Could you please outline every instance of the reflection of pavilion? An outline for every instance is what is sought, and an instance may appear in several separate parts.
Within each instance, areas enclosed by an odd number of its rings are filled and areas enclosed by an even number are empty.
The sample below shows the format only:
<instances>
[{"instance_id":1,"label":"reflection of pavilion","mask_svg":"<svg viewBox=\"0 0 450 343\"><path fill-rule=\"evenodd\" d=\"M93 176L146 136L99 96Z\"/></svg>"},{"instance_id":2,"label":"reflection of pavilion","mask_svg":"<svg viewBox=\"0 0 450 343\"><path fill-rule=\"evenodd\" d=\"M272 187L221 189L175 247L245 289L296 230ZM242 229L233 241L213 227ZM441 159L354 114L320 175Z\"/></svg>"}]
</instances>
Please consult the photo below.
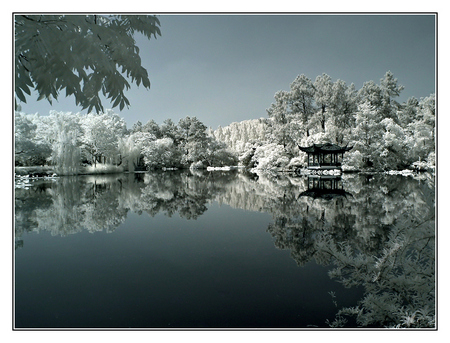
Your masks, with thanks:
<instances>
[{"instance_id":1,"label":"reflection of pavilion","mask_svg":"<svg viewBox=\"0 0 450 343\"><path fill-rule=\"evenodd\" d=\"M332 175L319 176L317 175L308 175L308 186L307 191L302 192L299 196L309 196L315 198L322 198L328 200L337 197L346 197L351 194L345 191L343 187L342 181L340 176Z\"/></svg>"},{"instance_id":2,"label":"reflection of pavilion","mask_svg":"<svg viewBox=\"0 0 450 343\"><path fill-rule=\"evenodd\" d=\"M308 147L300 147L299 145L300 150L307 153L307 157L308 169L319 170L336 169L340 169L342 162L344 153L352 149L352 147L345 146L343 147L330 143L325 143L323 144L314 144Z\"/></svg>"}]
</instances>

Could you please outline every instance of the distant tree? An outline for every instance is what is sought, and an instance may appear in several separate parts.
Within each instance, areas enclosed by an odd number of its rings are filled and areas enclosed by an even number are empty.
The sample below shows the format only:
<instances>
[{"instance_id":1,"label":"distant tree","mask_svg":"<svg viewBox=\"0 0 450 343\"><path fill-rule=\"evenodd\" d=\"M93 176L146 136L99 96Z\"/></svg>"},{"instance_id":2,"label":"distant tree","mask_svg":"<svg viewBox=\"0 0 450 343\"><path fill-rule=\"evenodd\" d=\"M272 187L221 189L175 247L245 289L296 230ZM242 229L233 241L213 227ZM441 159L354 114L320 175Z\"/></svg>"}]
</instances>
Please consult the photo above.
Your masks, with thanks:
<instances>
[{"instance_id":1,"label":"distant tree","mask_svg":"<svg viewBox=\"0 0 450 343\"><path fill-rule=\"evenodd\" d=\"M143 132L147 132L153 135L158 139L162 138L161 130L158 124L152 119L150 119L146 124L142 126L142 130Z\"/></svg>"},{"instance_id":2,"label":"distant tree","mask_svg":"<svg viewBox=\"0 0 450 343\"><path fill-rule=\"evenodd\" d=\"M144 156L145 165L150 169L169 167L180 167L180 153L174 144L173 140L170 138L163 138L151 142L147 145L142 148L142 152Z\"/></svg>"},{"instance_id":3,"label":"distant tree","mask_svg":"<svg viewBox=\"0 0 450 343\"><path fill-rule=\"evenodd\" d=\"M91 160L94 164L110 162L111 160L118 161L120 153L118 147L119 139L124 136L127 130L125 121L116 114L111 111L107 111L107 113L101 114L88 114L81 117L82 129L83 127L82 146L87 154L87 158Z\"/></svg>"},{"instance_id":4,"label":"distant tree","mask_svg":"<svg viewBox=\"0 0 450 343\"><path fill-rule=\"evenodd\" d=\"M404 127L405 127L413 121L417 119L417 114L419 102L416 97L410 97L401 107L398 113L398 117L400 124Z\"/></svg>"},{"instance_id":5,"label":"distant tree","mask_svg":"<svg viewBox=\"0 0 450 343\"><path fill-rule=\"evenodd\" d=\"M392 71L387 71L383 78L380 80L380 84L382 99L382 114L384 118L391 118L397 121L397 112L400 107L399 103L394 100L394 98L398 97L404 88L404 86L398 84L398 80L394 77Z\"/></svg>"},{"instance_id":6,"label":"distant tree","mask_svg":"<svg viewBox=\"0 0 450 343\"><path fill-rule=\"evenodd\" d=\"M51 146L46 140L38 137L36 133L37 131L37 124L33 120L33 116L23 114L23 113L15 112L15 133L14 137L15 149L15 164L24 166L29 165L42 165L46 163L51 154Z\"/></svg>"},{"instance_id":7,"label":"distant tree","mask_svg":"<svg viewBox=\"0 0 450 343\"><path fill-rule=\"evenodd\" d=\"M344 81L338 80L333 84L332 91L332 96L328 110L331 123L331 127L327 127L333 131L330 134L334 142L338 144L343 144L349 137L351 130L354 125L355 118L354 116L356 112L358 104L358 99L354 84L347 86Z\"/></svg>"},{"instance_id":8,"label":"distant tree","mask_svg":"<svg viewBox=\"0 0 450 343\"><path fill-rule=\"evenodd\" d=\"M207 127L195 117L190 117L188 116L179 120L178 126L179 130L180 147L182 154L182 165L189 165L196 162L205 160L208 141L208 137L206 131Z\"/></svg>"},{"instance_id":9,"label":"distant tree","mask_svg":"<svg viewBox=\"0 0 450 343\"><path fill-rule=\"evenodd\" d=\"M356 114L355 128L352 130L354 149L348 154L351 155L357 153L362 154L362 161L363 165L357 166L358 168L373 167L374 163L373 157L376 156L376 152L379 148L383 134L379 116L374 106L368 102L364 102L363 104L359 105Z\"/></svg>"},{"instance_id":10,"label":"distant tree","mask_svg":"<svg viewBox=\"0 0 450 343\"><path fill-rule=\"evenodd\" d=\"M399 96L404 87L398 84L398 80L394 77L392 72L388 71L380 81L379 86L372 81L365 82L359 92L359 96L361 97L361 103L367 102L376 109L377 112L381 119L387 118L391 118L398 122L397 113L400 107L400 106L394 99Z\"/></svg>"},{"instance_id":11,"label":"distant tree","mask_svg":"<svg viewBox=\"0 0 450 343\"><path fill-rule=\"evenodd\" d=\"M315 111L314 104L314 86L312 82L309 78L302 74L302 75L297 76L295 80L291 83L290 88L292 99L292 109L293 113L299 116L303 125L303 129L307 136L311 135L310 134L309 129L310 121Z\"/></svg>"},{"instance_id":12,"label":"distant tree","mask_svg":"<svg viewBox=\"0 0 450 343\"><path fill-rule=\"evenodd\" d=\"M316 78L314 85L314 97L316 105L318 108L318 112L316 112L316 116L321 128L324 133L325 131L325 124L327 120L329 110L328 108L331 104L333 97L333 84L330 76L324 73Z\"/></svg>"},{"instance_id":13,"label":"distant tree","mask_svg":"<svg viewBox=\"0 0 450 343\"><path fill-rule=\"evenodd\" d=\"M65 175L75 175L79 173L81 151L80 150L81 144L80 139L82 135L82 129L79 116L70 113L52 112L51 115L53 124L52 127L53 132L51 136L55 137L52 144L52 150L51 161L55 166L55 170L58 174Z\"/></svg>"},{"instance_id":14,"label":"distant tree","mask_svg":"<svg viewBox=\"0 0 450 343\"><path fill-rule=\"evenodd\" d=\"M407 125L406 130L409 135L409 150L408 152L412 162L415 161L425 161L430 153L434 153L435 149L435 96L433 94L428 97L421 99L418 105L417 111L417 115L414 121L413 121Z\"/></svg>"},{"instance_id":15,"label":"distant tree","mask_svg":"<svg viewBox=\"0 0 450 343\"><path fill-rule=\"evenodd\" d=\"M100 92L112 102L112 107L120 106L120 110L130 104L123 90L131 88L127 78L138 85L142 84L146 88L151 87L146 69L142 66L138 48L133 37L135 33L140 33L149 39L153 36L160 35L159 20L154 16L118 15L15 15L15 85L16 107L18 100L26 103L26 94L31 96L31 89L35 89L39 95L38 100L45 98L51 103L59 97L61 91L65 90L66 96L73 95L77 105L89 111L95 109L98 113L104 110L99 96Z\"/></svg>"},{"instance_id":16,"label":"distant tree","mask_svg":"<svg viewBox=\"0 0 450 343\"><path fill-rule=\"evenodd\" d=\"M365 102L369 103L368 104L376 109L380 109L382 106L382 91L379 85L378 85L372 80L365 82L364 83L362 87L359 91L358 94L361 99L361 104Z\"/></svg>"},{"instance_id":17,"label":"distant tree","mask_svg":"<svg viewBox=\"0 0 450 343\"><path fill-rule=\"evenodd\" d=\"M225 166L237 166L238 162L237 154L232 152L228 150L225 143L217 141L214 137L208 136L209 142L206 149L205 160L207 166L214 166L218 167Z\"/></svg>"},{"instance_id":18,"label":"distant tree","mask_svg":"<svg viewBox=\"0 0 450 343\"><path fill-rule=\"evenodd\" d=\"M290 133L290 127L296 123L293 117L293 112L291 106L292 105L291 100L292 98L290 92L284 91L280 91L276 92L274 96L275 102L267 109L267 113L271 121L268 121L269 126L270 130L270 139L271 141L281 145L285 148L290 145L292 145L294 140Z\"/></svg>"},{"instance_id":19,"label":"distant tree","mask_svg":"<svg viewBox=\"0 0 450 343\"><path fill-rule=\"evenodd\" d=\"M130 131L131 133L142 132L143 130L143 126L141 122L139 121L137 121L132 127Z\"/></svg>"},{"instance_id":20,"label":"distant tree","mask_svg":"<svg viewBox=\"0 0 450 343\"><path fill-rule=\"evenodd\" d=\"M180 140L180 134L177 125L170 119L166 119L160 127L160 131L161 137L169 138L173 140L175 145L179 146Z\"/></svg>"},{"instance_id":21,"label":"distant tree","mask_svg":"<svg viewBox=\"0 0 450 343\"><path fill-rule=\"evenodd\" d=\"M118 148L120 156L120 164L123 163L129 171L135 171L136 169L144 166L143 155L143 149L156 139L154 135L148 132L136 131L129 135L119 138L118 144Z\"/></svg>"}]
</instances>

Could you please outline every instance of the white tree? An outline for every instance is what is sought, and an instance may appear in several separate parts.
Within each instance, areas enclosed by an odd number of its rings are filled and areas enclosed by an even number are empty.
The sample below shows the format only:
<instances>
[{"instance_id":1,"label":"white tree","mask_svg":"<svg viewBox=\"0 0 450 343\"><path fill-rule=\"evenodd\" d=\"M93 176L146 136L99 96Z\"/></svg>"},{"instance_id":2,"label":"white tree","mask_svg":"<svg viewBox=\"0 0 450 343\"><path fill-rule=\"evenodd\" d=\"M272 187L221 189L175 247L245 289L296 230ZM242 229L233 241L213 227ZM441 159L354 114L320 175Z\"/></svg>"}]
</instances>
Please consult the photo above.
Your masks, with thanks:
<instances>
[{"instance_id":1,"label":"white tree","mask_svg":"<svg viewBox=\"0 0 450 343\"><path fill-rule=\"evenodd\" d=\"M121 163L124 163L128 171L135 171L136 167L140 164L141 158L143 155L143 151L144 147L148 146L151 142L156 140L156 137L152 134L148 132L137 131L129 135L123 137L119 139L118 144L118 150L120 154L120 158L122 159Z\"/></svg>"},{"instance_id":2,"label":"white tree","mask_svg":"<svg viewBox=\"0 0 450 343\"><path fill-rule=\"evenodd\" d=\"M116 114L110 111L106 113L102 114L87 114L81 117L83 132L83 148L86 153L85 157L95 165L98 163L116 162L120 159L119 155L118 144L119 138L125 134L126 130L126 122Z\"/></svg>"},{"instance_id":3,"label":"white tree","mask_svg":"<svg viewBox=\"0 0 450 343\"><path fill-rule=\"evenodd\" d=\"M15 132L14 136L15 152L15 161L17 165L43 165L49 159L51 152L51 147L49 143L41 137L38 137L36 132L37 128L36 120L35 116L30 116L23 113L15 112Z\"/></svg>"},{"instance_id":4,"label":"white tree","mask_svg":"<svg viewBox=\"0 0 450 343\"><path fill-rule=\"evenodd\" d=\"M150 142L142 148L142 153L144 157L144 161L146 165L149 169L179 167L180 165L180 152L175 145L171 138L162 138Z\"/></svg>"},{"instance_id":5,"label":"white tree","mask_svg":"<svg viewBox=\"0 0 450 343\"><path fill-rule=\"evenodd\" d=\"M316 115L318 121L323 132L325 132L329 109L333 96L333 84L330 76L326 74L321 74L323 75L317 77L314 83L314 97L315 103L318 108Z\"/></svg>"},{"instance_id":6,"label":"white tree","mask_svg":"<svg viewBox=\"0 0 450 343\"><path fill-rule=\"evenodd\" d=\"M378 113L374 106L368 102L364 102L363 104L358 106L358 110L356 113L356 119L355 124L356 126L353 131L353 148L349 155L359 152L362 156L363 165L357 166L358 168L370 167L374 166L373 156L376 156L376 151L378 150L382 135L380 120Z\"/></svg>"},{"instance_id":7,"label":"white tree","mask_svg":"<svg viewBox=\"0 0 450 343\"><path fill-rule=\"evenodd\" d=\"M79 120L79 116L75 115L71 113L51 112L50 117L53 121L51 137L53 136L51 161L55 164L55 170L58 174L65 175L74 175L78 174L80 165L81 153L80 148L81 144L80 139L82 135L82 129Z\"/></svg>"}]
</instances>

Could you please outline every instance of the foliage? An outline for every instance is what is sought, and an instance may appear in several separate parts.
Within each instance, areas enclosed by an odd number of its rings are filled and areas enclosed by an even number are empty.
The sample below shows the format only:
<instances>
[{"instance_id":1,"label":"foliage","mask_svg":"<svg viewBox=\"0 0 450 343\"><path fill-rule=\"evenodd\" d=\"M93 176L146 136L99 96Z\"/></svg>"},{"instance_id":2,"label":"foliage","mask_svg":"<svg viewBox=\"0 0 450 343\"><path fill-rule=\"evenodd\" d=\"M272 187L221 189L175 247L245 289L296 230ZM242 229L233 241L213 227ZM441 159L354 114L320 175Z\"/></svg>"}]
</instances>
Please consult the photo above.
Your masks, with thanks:
<instances>
[{"instance_id":1,"label":"foliage","mask_svg":"<svg viewBox=\"0 0 450 343\"><path fill-rule=\"evenodd\" d=\"M291 84L289 91L280 91L275 94L275 100L267 110L268 117L231 124L213 131L207 127L195 117L184 117L176 124L169 118L159 125L151 118L146 124L138 122L133 125L131 130L127 130L124 120L112 111L98 114L74 115L76 119L68 118L68 122L74 122L73 133L65 132L63 127L58 128L56 113L46 117L35 115L16 114L15 148L17 165L50 162L59 164L73 162L68 160L63 162L62 156L67 156L62 147L71 144L83 163L88 165L102 163L121 165L127 170L151 168L228 166L239 164L249 169L260 170L293 170L305 165L307 155L299 150L299 146L308 146L314 143L333 143L352 146L352 150L344 155L343 170L402 170L408 168L419 170L435 170L435 94L419 100L412 98L402 105L394 101L403 88L393 76L391 72L387 72L378 85L371 81L365 83L358 92L353 85L348 86L341 79L334 82L325 74L318 77L314 83L304 75L297 76Z\"/></svg>"},{"instance_id":2,"label":"foliage","mask_svg":"<svg viewBox=\"0 0 450 343\"><path fill-rule=\"evenodd\" d=\"M64 175L71 175L78 174L79 170L79 163L81 155L80 150L80 143L81 127L78 118L66 113L54 113L54 124L53 129L55 130L54 134L56 138L53 142L52 147L52 154L50 160L54 164L56 165L55 171L59 174Z\"/></svg>"},{"instance_id":3,"label":"foliage","mask_svg":"<svg viewBox=\"0 0 450 343\"><path fill-rule=\"evenodd\" d=\"M299 151L298 146L308 146L314 143L332 143L353 146L352 150L345 154L343 168L349 170L401 170L407 168L422 168L433 169L433 163L424 162L435 149L435 94L419 100L411 97L405 104L400 104L395 100L404 88L389 70L377 85L374 81L365 82L360 90L356 90L353 84L348 85L342 80L332 81L331 77L326 74L319 75L314 82L303 74L296 77L290 85L290 89L277 91L274 96L274 101L267 110L268 118L231 124L226 127L220 127L214 132L214 136L239 154L239 158L243 166L251 169L258 165L258 158L266 158L265 154L254 155L255 149L265 145L269 151L273 144L283 146L283 151L279 150L278 157L272 156L273 160L289 158L288 166L292 168L305 163L306 154ZM275 170L279 163L270 163ZM265 160L261 165L267 165Z\"/></svg>"},{"instance_id":4,"label":"foliage","mask_svg":"<svg viewBox=\"0 0 450 343\"><path fill-rule=\"evenodd\" d=\"M332 327L342 327L348 323L346 318L353 317L359 327L435 328L435 222L434 183L433 178L426 183L415 180L408 180L404 177L387 177L379 176L368 180L363 174L345 179L345 189L352 195L345 198L336 196L329 199L312 199L304 194L288 196L294 189L286 191L286 187L277 197L277 201L269 206L268 201L264 207L274 214L274 219L267 229L275 239L275 246L281 249L289 249L294 260L301 266L313 259L320 264L330 266L329 276L335 279L346 287L364 287L364 296L359 303L354 306L341 308L337 313L335 320L329 323ZM297 212L286 213L285 208L298 208Z\"/></svg>"},{"instance_id":5,"label":"foliage","mask_svg":"<svg viewBox=\"0 0 450 343\"><path fill-rule=\"evenodd\" d=\"M130 88L128 80L149 89L150 83L146 69L142 67L138 48L133 37L138 32L149 39L160 35L159 20L154 16L114 15L15 15L15 89L16 101L26 102L26 95L31 95L31 90L35 89L39 95L38 100L45 98L51 103L60 96L60 92L65 90L65 96L74 95L76 104L89 111L94 109L98 112L104 111L99 95L100 93L111 101L113 107L119 106L121 110L130 103L123 91Z\"/></svg>"},{"instance_id":6,"label":"foliage","mask_svg":"<svg viewBox=\"0 0 450 343\"><path fill-rule=\"evenodd\" d=\"M15 133L14 138L15 148L15 164L23 166L44 165L47 159L49 159L51 154L51 145L41 137L37 138L37 126L29 116L24 116L17 112L15 115Z\"/></svg>"},{"instance_id":7,"label":"foliage","mask_svg":"<svg viewBox=\"0 0 450 343\"><path fill-rule=\"evenodd\" d=\"M170 138L163 138L150 142L142 148L142 152L146 166L151 169L161 168L166 167L175 167L179 166L180 160L180 151L175 148L174 141Z\"/></svg>"},{"instance_id":8,"label":"foliage","mask_svg":"<svg viewBox=\"0 0 450 343\"><path fill-rule=\"evenodd\" d=\"M238 161L236 154L228 149L224 143L219 142L211 135L207 134L206 126L197 119L188 117L181 119L177 126L169 118L160 126L151 119L147 124L136 123L131 130L127 130L125 121L109 109L106 113L84 115L51 111L50 116L28 115L16 112L15 142L17 166L32 165L36 160L43 164L51 163L58 174L67 174L113 172L121 170L133 171L138 169L187 168L194 164L203 168L210 166L220 167L237 165Z\"/></svg>"},{"instance_id":9,"label":"foliage","mask_svg":"<svg viewBox=\"0 0 450 343\"><path fill-rule=\"evenodd\" d=\"M256 165L255 170L283 170L287 166L289 162L289 158L285 154L283 146L273 143L256 148L253 158L256 162L255 163Z\"/></svg>"}]
</instances>

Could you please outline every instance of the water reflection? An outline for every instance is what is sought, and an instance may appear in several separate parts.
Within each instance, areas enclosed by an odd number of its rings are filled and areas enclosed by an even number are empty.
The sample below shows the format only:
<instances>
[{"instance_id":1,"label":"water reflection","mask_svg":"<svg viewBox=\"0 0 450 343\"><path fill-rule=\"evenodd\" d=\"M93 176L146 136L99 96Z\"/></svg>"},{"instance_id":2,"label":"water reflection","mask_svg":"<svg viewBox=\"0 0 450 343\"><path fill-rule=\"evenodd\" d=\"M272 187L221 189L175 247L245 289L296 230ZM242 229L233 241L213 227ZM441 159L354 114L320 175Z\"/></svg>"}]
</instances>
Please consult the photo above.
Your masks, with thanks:
<instances>
[{"instance_id":1,"label":"water reflection","mask_svg":"<svg viewBox=\"0 0 450 343\"><path fill-rule=\"evenodd\" d=\"M290 249L292 258L301 266L313 259L320 264L333 266L329 274L347 287L360 286L365 287L366 295L358 307L340 309L335 320L330 325L339 327L346 324L347 316L355 316L359 326L434 327L435 296L434 292L435 270L435 221L434 186L433 181L428 179L420 181L399 177L394 178L383 175L369 176L359 175L345 179L345 187L352 191L352 197L336 197L331 186L327 197L323 187L319 187L319 197L316 192L310 197L299 197L300 214L296 216L275 213L273 223L269 225L268 231L274 237L276 246L281 249ZM309 190L301 194L311 194Z\"/></svg>"},{"instance_id":2,"label":"water reflection","mask_svg":"<svg viewBox=\"0 0 450 343\"><path fill-rule=\"evenodd\" d=\"M352 195L344 190L341 176L331 175L329 176L307 175L308 181L307 180L308 189L300 194L302 196L309 196L315 198L322 198L330 200L336 197L344 196L345 197Z\"/></svg>"},{"instance_id":3,"label":"water reflection","mask_svg":"<svg viewBox=\"0 0 450 343\"><path fill-rule=\"evenodd\" d=\"M241 209L270 213L273 219L267 229L278 249L289 250L292 258L300 267L313 260L319 264L330 266L329 276L348 287L361 286L365 288L365 296L356 307L340 309L330 326L344 326L348 317L356 318L357 325L364 327L376 326L434 327L435 299L434 289L435 281L435 203L434 178L426 173L417 178L383 175L344 175L338 178L324 178L254 175L231 172L160 172L162 173L123 174L104 176L66 177L53 180L36 180L32 187L15 189L15 226L16 248L24 248L23 233L30 231L49 231L53 235L67 236L85 230L92 232L100 231L113 232L126 218L129 212L154 216L160 212L170 217L176 214L186 219L194 220L206 212L211 201Z\"/></svg>"}]
</instances>

